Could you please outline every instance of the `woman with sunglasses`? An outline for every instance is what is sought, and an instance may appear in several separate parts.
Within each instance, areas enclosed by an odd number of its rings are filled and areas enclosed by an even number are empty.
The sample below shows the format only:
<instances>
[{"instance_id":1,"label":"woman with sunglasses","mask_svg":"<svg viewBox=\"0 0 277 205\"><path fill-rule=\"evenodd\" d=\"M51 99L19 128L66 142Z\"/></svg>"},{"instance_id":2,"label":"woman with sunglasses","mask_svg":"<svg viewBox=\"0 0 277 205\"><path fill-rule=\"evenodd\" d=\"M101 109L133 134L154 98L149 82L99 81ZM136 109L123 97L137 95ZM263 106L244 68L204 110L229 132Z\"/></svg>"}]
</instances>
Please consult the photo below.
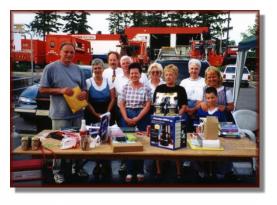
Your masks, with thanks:
<instances>
[{"instance_id":1,"label":"woman with sunglasses","mask_svg":"<svg viewBox=\"0 0 277 205\"><path fill-rule=\"evenodd\" d=\"M157 86L165 83L163 79L162 78L163 73L163 69L161 65L162 64L157 63L153 63L149 66L148 71L148 73L149 85L151 89L151 95L153 99L153 95Z\"/></svg>"}]
</instances>

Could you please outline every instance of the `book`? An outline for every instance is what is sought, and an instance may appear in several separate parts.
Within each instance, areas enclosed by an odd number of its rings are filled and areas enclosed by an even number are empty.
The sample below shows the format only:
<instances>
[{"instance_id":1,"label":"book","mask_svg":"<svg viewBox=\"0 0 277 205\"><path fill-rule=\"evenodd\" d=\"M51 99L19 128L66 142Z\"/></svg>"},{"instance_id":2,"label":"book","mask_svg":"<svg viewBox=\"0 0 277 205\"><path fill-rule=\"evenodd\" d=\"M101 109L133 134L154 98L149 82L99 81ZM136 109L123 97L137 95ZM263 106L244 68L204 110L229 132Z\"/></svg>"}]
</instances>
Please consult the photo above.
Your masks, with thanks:
<instances>
[{"instance_id":1,"label":"book","mask_svg":"<svg viewBox=\"0 0 277 205\"><path fill-rule=\"evenodd\" d=\"M138 139L133 133L127 133L126 136L118 137L114 137L112 141L112 148L114 153L119 152L134 152L143 151L143 146L142 144Z\"/></svg>"},{"instance_id":2,"label":"book","mask_svg":"<svg viewBox=\"0 0 277 205\"><path fill-rule=\"evenodd\" d=\"M240 134L238 126L236 124L229 122L221 122L220 125L220 132L222 137L229 137L240 138Z\"/></svg>"},{"instance_id":3,"label":"book","mask_svg":"<svg viewBox=\"0 0 277 205\"><path fill-rule=\"evenodd\" d=\"M69 96L65 94L63 95L65 99L65 100L73 113L76 113L77 112L88 105L87 100L79 100L78 97L81 93L82 92L79 86L77 86L72 89L73 93L73 95Z\"/></svg>"},{"instance_id":4,"label":"book","mask_svg":"<svg viewBox=\"0 0 277 205\"><path fill-rule=\"evenodd\" d=\"M99 134L101 142L107 142L108 140L108 133L110 118L111 115L110 112L107 112L103 114L100 117L100 121Z\"/></svg>"},{"instance_id":5,"label":"book","mask_svg":"<svg viewBox=\"0 0 277 205\"><path fill-rule=\"evenodd\" d=\"M237 125L233 123L225 122L221 122L220 124L221 130L220 128L221 132L232 132L230 133L238 132L239 130Z\"/></svg>"}]
</instances>

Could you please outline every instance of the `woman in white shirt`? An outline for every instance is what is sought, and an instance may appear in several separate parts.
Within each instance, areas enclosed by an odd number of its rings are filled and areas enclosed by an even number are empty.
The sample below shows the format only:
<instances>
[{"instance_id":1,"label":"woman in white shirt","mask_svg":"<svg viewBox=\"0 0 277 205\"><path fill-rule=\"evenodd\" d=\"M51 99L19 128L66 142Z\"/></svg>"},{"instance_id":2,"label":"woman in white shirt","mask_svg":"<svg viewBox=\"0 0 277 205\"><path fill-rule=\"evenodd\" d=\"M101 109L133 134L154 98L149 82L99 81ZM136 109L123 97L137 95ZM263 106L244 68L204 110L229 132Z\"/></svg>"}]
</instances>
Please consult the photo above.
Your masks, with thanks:
<instances>
[{"instance_id":1,"label":"woman in white shirt","mask_svg":"<svg viewBox=\"0 0 277 205\"><path fill-rule=\"evenodd\" d=\"M190 77L185 79L181 81L180 86L184 87L186 91L188 99L188 112L191 116L194 112L196 112L199 107L197 105L202 101L203 97L203 92L205 85L205 79L200 76L199 75L201 68L201 64L200 60L196 59L190 59L189 63L188 61L188 66Z\"/></svg>"},{"instance_id":2,"label":"woman in white shirt","mask_svg":"<svg viewBox=\"0 0 277 205\"><path fill-rule=\"evenodd\" d=\"M163 69L161 64L157 63L153 63L149 66L148 71L148 82L151 89L151 95L153 99L153 95L157 86L165 83L162 78L163 73Z\"/></svg>"}]
</instances>

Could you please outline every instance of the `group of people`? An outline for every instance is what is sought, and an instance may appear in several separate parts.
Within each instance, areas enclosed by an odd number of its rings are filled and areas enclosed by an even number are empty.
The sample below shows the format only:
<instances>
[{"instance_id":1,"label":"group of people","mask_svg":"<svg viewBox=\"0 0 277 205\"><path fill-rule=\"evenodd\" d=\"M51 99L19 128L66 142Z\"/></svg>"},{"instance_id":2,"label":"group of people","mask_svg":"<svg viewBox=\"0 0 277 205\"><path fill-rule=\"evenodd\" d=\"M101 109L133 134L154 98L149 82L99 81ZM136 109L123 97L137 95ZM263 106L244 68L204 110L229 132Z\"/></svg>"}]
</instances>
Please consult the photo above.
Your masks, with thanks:
<instances>
[{"instance_id":1,"label":"group of people","mask_svg":"<svg viewBox=\"0 0 277 205\"><path fill-rule=\"evenodd\" d=\"M132 62L132 58L128 56L121 56L116 52L109 52L108 57L108 68L104 69L104 62L100 59L94 59L92 62L92 77L86 80L78 66L72 63L76 49L72 43L64 43L60 49L60 60L47 65L44 70L40 83L40 92L50 94L50 110L49 115L52 121L52 129L60 129L75 126L80 127L82 118L86 118L87 124L98 122L102 113L111 112L111 124L117 123L119 127L135 127L140 131L145 131L150 122L150 118L151 114L159 114L166 115L167 112L186 117L188 123L187 126L193 129L193 124L199 117L210 116L217 116L220 121L226 121L226 113L230 112L234 107L231 92L222 85L222 78L219 70L212 66L207 68L205 74L205 79L199 76L201 68L201 62L196 59L191 59L188 64L189 74L189 78L182 80L179 86L176 83L178 76L178 68L172 64L168 65L163 68L160 64L156 63L151 64L148 69L148 76L142 72L142 66L138 63ZM79 86L83 92L77 97L81 100L88 99L88 105L85 110L81 110L75 113L71 112L64 99L63 94L73 95L72 87ZM135 173L138 181L143 181L144 176L143 172L144 160L128 160L122 162L122 166L127 168L127 174L125 180L130 183ZM54 179L56 183L63 183L65 179L64 160L55 160L53 168ZM76 175L82 176L86 174L82 167L82 160L77 160L73 169ZM110 170L110 163L107 161L98 161L96 167L99 172L99 167L108 167Z\"/></svg>"}]
</instances>

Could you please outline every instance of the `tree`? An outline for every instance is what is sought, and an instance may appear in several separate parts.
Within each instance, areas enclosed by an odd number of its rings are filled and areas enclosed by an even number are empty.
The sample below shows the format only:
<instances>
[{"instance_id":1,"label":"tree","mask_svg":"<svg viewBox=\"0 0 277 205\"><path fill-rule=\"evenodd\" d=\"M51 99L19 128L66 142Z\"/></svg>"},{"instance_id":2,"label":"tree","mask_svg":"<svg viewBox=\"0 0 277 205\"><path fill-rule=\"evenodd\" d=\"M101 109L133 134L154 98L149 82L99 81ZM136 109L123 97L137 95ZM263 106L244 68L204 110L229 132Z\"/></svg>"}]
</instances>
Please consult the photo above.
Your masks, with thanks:
<instances>
[{"instance_id":1,"label":"tree","mask_svg":"<svg viewBox=\"0 0 277 205\"><path fill-rule=\"evenodd\" d=\"M88 25L87 26L88 21L87 20L87 16L89 15L91 15L87 12L82 11L79 16L78 23L79 23L78 25L78 29L77 33L80 34L90 34L89 29L93 29Z\"/></svg>"},{"instance_id":2,"label":"tree","mask_svg":"<svg viewBox=\"0 0 277 205\"><path fill-rule=\"evenodd\" d=\"M146 25L144 26L155 27L161 27L166 26L166 22L164 21L163 12L149 12L151 13L147 13L146 18Z\"/></svg>"},{"instance_id":3,"label":"tree","mask_svg":"<svg viewBox=\"0 0 277 205\"><path fill-rule=\"evenodd\" d=\"M228 18L226 15L228 14L226 13L219 12L211 13L204 13L200 12L195 18L196 22L196 25L194 26L199 26L208 27L210 31L209 34L210 34L210 38L218 39L221 38L223 30L226 31L230 29L223 25L227 22Z\"/></svg>"},{"instance_id":4,"label":"tree","mask_svg":"<svg viewBox=\"0 0 277 205\"><path fill-rule=\"evenodd\" d=\"M146 16L146 14L144 12L136 11L130 14L130 18L131 22L134 27L145 26Z\"/></svg>"},{"instance_id":5,"label":"tree","mask_svg":"<svg viewBox=\"0 0 277 205\"><path fill-rule=\"evenodd\" d=\"M70 34L74 34L78 33L78 20L79 16L78 15L75 11L70 11L72 12L68 12L65 14L67 15L62 18L65 22L66 20L66 24L64 25L63 32L70 33Z\"/></svg>"},{"instance_id":6,"label":"tree","mask_svg":"<svg viewBox=\"0 0 277 205\"><path fill-rule=\"evenodd\" d=\"M185 27L189 27L194 25L195 24L194 19L192 16L192 14L181 11L176 11L178 12L171 12L167 13L166 18L165 16L167 26L172 26Z\"/></svg>"},{"instance_id":7,"label":"tree","mask_svg":"<svg viewBox=\"0 0 277 205\"><path fill-rule=\"evenodd\" d=\"M257 34L257 24L255 23L254 25L250 26L248 26L248 28L246 32L241 33L242 39L243 40L244 40L250 37L251 36L256 36Z\"/></svg>"},{"instance_id":8,"label":"tree","mask_svg":"<svg viewBox=\"0 0 277 205\"><path fill-rule=\"evenodd\" d=\"M112 12L107 19L108 21L109 19L109 30L111 34L118 33L122 33L124 30L123 21L123 17L122 13L116 12Z\"/></svg>"},{"instance_id":9,"label":"tree","mask_svg":"<svg viewBox=\"0 0 277 205\"><path fill-rule=\"evenodd\" d=\"M41 11L37 13L36 14L35 19L28 25L26 26L29 28L38 36L42 36L43 38L43 40L45 40L45 36L50 33L53 32L55 33L59 31L62 25L62 24L58 22L61 18L62 17L55 12L47 11Z\"/></svg>"},{"instance_id":10,"label":"tree","mask_svg":"<svg viewBox=\"0 0 277 205\"><path fill-rule=\"evenodd\" d=\"M67 22L64 27L63 30L63 32L67 32L71 34L90 34L89 29L93 29L91 27L87 25L87 16L91 14L87 13L88 12L82 12L70 11L72 12L68 12L66 16L63 17L63 20Z\"/></svg>"}]
</instances>

